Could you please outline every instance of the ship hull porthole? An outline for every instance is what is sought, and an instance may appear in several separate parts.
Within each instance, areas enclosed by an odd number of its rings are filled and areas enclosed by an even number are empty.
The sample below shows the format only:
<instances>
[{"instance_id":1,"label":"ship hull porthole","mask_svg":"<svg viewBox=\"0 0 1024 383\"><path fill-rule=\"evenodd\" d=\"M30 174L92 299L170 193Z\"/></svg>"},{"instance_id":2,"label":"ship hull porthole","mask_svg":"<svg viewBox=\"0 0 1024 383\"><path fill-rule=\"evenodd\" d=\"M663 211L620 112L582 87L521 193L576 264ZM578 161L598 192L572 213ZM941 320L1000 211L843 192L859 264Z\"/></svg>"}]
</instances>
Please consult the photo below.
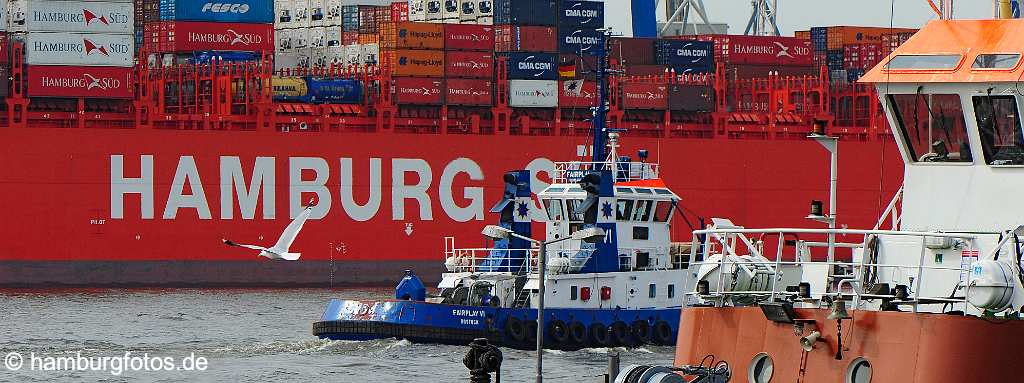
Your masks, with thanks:
<instances>
[{"instance_id":1,"label":"ship hull porthole","mask_svg":"<svg viewBox=\"0 0 1024 383\"><path fill-rule=\"evenodd\" d=\"M773 370L774 368L772 359L766 352L757 353L752 359L748 371L748 381L752 383L769 383L773 375Z\"/></svg>"},{"instance_id":2,"label":"ship hull porthole","mask_svg":"<svg viewBox=\"0 0 1024 383\"><path fill-rule=\"evenodd\" d=\"M851 362L847 369L845 381L847 383L870 383L872 376L872 366L864 357L858 357Z\"/></svg>"}]
</instances>

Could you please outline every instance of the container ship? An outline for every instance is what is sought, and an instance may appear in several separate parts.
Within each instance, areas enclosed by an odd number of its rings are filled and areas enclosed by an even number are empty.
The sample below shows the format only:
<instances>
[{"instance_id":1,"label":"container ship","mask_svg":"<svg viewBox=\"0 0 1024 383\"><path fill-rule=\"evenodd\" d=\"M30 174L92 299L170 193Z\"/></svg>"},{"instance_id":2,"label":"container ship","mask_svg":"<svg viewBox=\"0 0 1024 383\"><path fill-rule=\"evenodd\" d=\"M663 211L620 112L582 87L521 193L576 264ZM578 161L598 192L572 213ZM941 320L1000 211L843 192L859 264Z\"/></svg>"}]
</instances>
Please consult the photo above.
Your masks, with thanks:
<instances>
[{"instance_id":1,"label":"container ship","mask_svg":"<svg viewBox=\"0 0 1024 383\"><path fill-rule=\"evenodd\" d=\"M590 155L591 115L595 102L591 49L605 23L602 2L541 0L417 1L369 5L332 0L206 2L193 0L79 1L8 1L4 15L0 116L0 201L4 201L6 245L0 256L0 285L10 287L106 286L317 286L388 283L408 268L423 276L441 275L447 237L477 238L488 206L501 199L500 176L512 169L530 170L532 190L544 190L555 173L554 159ZM672 238L688 238L707 216L728 216L741 225L803 224L808 203L828 197L829 155L807 135L815 128L840 138L837 222L841 225L870 226L900 184L903 166L873 88L850 82L914 33L910 30L841 26L809 29L790 38L717 35L611 38L609 64L620 74L611 80L608 120L630 143L620 152L637 160L641 149L674 173L661 176L679 198L682 215L671 221ZM293 246L304 254L300 262L270 262L222 245L223 236L251 244L272 241L311 197L316 201L311 218ZM534 208L538 231L543 212Z\"/></svg>"}]
</instances>

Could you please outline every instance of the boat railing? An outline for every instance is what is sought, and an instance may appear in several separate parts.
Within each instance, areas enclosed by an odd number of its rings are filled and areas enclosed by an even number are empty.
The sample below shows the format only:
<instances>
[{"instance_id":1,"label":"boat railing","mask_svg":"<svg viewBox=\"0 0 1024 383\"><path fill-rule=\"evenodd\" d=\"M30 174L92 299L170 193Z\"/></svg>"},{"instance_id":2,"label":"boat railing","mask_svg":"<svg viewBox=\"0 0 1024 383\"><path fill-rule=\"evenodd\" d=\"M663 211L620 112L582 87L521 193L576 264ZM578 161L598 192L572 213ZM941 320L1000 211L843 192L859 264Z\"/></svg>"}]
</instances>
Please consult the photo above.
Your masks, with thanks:
<instances>
[{"instance_id":1,"label":"boat railing","mask_svg":"<svg viewBox=\"0 0 1024 383\"><path fill-rule=\"evenodd\" d=\"M448 271L457 273L470 272L529 273L536 268L536 257L537 249L506 249L484 248L451 248L445 250L445 266Z\"/></svg>"},{"instance_id":2,"label":"boat railing","mask_svg":"<svg viewBox=\"0 0 1024 383\"><path fill-rule=\"evenodd\" d=\"M619 271L642 271L673 270L687 268L687 262L681 259L673 259L670 255L670 248L645 247L625 248L620 247L618 251L619 255Z\"/></svg>"},{"instance_id":3,"label":"boat railing","mask_svg":"<svg viewBox=\"0 0 1024 383\"><path fill-rule=\"evenodd\" d=\"M659 172L659 166L657 163L635 162L556 162L553 178L554 183L576 183L592 171L608 169L614 171L616 182L623 182L654 179L658 178Z\"/></svg>"},{"instance_id":4,"label":"boat railing","mask_svg":"<svg viewBox=\"0 0 1024 383\"><path fill-rule=\"evenodd\" d=\"M693 243L698 244L704 238L703 246L692 246L689 263L691 270L718 270L717 276L713 275L707 280L707 291L687 293L692 296L699 296L704 302L722 306L740 296L753 297L755 301L772 301L794 296L794 292L788 291L778 283L785 273L797 268L804 270L819 270L824 278L817 280L824 288L817 291L817 295L853 301L853 308L864 308L860 305L867 300L883 300L899 305L910 305L917 313L921 304L938 304L947 305L966 304L966 297L955 294L970 284L970 265L963 262L955 266L926 265L926 251L930 240L943 239L955 241L965 254L977 254L977 240L983 236L994 238L1003 235L1004 239L996 248L1000 248L1009 236L999 232L923 232L911 231L840 229L805 229L783 228L751 229L736 227L712 228L693 231ZM876 261L877 250L871 242L882 236L920 237L920 252L917 262L909 264L881 263ZM837 261L833 259L822 261L810 260L808 247L831 247L833 251L839 248L862 249L861 255L849 261ZM841 236L860 236L863 242L834 243L797 240L793 253L786 253L787 238L825 236L830 234ZM751 283L742 286L762 286L762 289L733 290L735 278L739 272L772 282L763 284ZM929 272L946 271L946 277L957 271L959 279L946 278L925 281ZM774 256L764 256L766 239L777 239ZM872 288L875 283L896 283L896 288L884 293ZM898 275L911 282L901 287L898 280L883 280L881 275ZM926 286L928 291L944 291L949 295L929 296L921 293ZM753 235L760 235L759 240L750 240Z\"/></svg>"}]
</instances>

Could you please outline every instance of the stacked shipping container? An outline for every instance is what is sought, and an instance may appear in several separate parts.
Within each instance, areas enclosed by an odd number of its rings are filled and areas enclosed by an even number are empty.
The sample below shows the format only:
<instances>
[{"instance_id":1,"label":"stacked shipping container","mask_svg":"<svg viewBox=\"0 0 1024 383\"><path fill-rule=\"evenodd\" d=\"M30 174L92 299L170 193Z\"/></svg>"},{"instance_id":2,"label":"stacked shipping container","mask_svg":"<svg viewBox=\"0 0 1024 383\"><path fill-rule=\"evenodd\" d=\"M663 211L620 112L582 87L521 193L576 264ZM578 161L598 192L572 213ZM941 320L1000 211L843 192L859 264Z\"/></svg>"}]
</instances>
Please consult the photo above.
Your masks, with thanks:
<instances>
[{"instance_id":1,"label":"stacked shipping container","mask_svg":"<svg viewBox=\"0 0 1024 383\"><path fill-rule=\"evenodd\" d=\"M832 81L839 82L852 82L857 80L869 69L877 64L896 48L916 32L916 29L876 27L836 26L811 28L808 32L812 42L814 63L819 66L823 65L828 67Z\"/></svg>"},{"instance_id":2,"label":"stacked shipping container","mask_svg":"<svg viewBox=\"0 0 1024 383\"><path fill-rule=\"evenodd\" d=\"M340 64L345 60L344 37L342 29L343 19L343 7L340 0L286 0L274 2L276 16L273 20L274 33L275 69L292 69L318 67L324 67L331 64Z\"/></svg>"},{"instance_id":3,"label":"stacked shipping container","mask_svg":"<svg viewBox=\"0 0 1024 383\"><path fill-rule=\"evenodd\" d=\"M496 50L507 59L509 86L509 105L515 107L537 107L550 108L558 106L558 32L556 26L559 8L555 0L499 0L495 2L494 19L496 26Z\"/></svg>"}]
</instances>

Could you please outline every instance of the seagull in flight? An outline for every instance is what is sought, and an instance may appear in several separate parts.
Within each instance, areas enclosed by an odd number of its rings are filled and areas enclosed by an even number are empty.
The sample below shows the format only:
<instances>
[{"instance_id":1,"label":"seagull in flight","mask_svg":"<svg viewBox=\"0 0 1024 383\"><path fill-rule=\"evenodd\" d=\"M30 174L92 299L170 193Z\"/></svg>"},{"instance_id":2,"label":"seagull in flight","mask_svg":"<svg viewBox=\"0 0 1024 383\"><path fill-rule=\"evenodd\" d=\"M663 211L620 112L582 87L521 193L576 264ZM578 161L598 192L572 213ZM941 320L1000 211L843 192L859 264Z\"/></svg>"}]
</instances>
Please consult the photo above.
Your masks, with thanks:
<instances>
[{"instance_id":1,"label":"seagull in flight","mask_svg":"<svg viewBox=\"0 0 1024 383\"><path fill-rule=\"evenodd\" d=\"M236 243L227 239L222 239L223 243L228 246L233 246L246 248L260 251L259 255L274 260L280 260L295 261L300 258L301 253L290 253L288 251L305 222L310 216L313 205L312 198L309 203L305 208L284 230L275 245L269 248L255 245L243 244Z\"/></svg>"}]
</instances>

